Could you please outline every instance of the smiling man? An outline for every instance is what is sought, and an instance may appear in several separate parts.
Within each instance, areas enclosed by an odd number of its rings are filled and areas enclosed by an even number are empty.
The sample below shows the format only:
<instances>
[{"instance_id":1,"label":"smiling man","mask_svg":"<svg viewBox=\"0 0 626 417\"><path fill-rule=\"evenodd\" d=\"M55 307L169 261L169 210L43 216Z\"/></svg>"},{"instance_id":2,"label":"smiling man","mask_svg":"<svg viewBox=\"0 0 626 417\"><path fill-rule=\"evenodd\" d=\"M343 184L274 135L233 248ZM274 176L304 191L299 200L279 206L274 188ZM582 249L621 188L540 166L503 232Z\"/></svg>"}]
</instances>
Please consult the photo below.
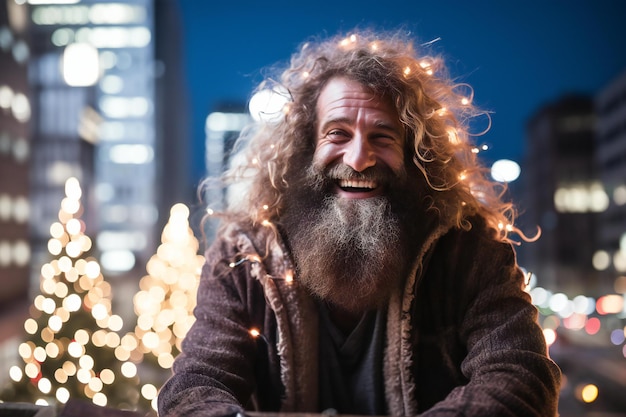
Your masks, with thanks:
<instances>
[{"instance_id":1,"label":"smiling man","mask_svg":"<svg viewBox=\"0 0 626 417\"><path fill-rule=\"evenodd\" d=\"M316 412L331 411L346 414L410 416L555 416L561 373L549 358L535 309L523 289L525 277L517 265L509 234L516 231L511 204L501 201L499 185L488 180L464 128L468 118L481 114L447 77L440 58L417 54L410 41L400 36L366 32L304 44L281 75L276 90L290 92L282 117L259 123L242 140L245 163L224 174L225 184L247 184L245 201L224 211L219 235L208 250L198 293L197 320L183 343L183 351L174 364L174 374L159 393L160 416L233 416L250 411Z\"/></svg>"}]
</instances>

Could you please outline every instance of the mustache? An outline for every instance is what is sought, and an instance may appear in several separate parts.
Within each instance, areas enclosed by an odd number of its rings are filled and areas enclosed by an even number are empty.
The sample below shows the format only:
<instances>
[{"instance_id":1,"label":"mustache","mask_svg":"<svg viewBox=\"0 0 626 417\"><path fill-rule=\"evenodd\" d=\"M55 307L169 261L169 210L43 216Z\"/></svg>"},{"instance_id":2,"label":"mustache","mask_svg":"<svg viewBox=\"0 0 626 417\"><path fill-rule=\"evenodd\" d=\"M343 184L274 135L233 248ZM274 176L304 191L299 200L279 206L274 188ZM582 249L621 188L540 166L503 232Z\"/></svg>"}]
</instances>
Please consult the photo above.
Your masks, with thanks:
<instances>
[{"instance_id":1,"label":"mustache","mask_svg":"<svg viewBox=\"0 0 626 417\"><path fill-rule=\"evenodd\" d=\"M406 170L397 173L393 171L388 167L383 165L375 165L360 172L355 170L349 166L340 162L322 168L311 165L308 177L312 179L314 184L333 182L341 179L354 180L373 181L381 185L386 186L397 184L399 179L402 183L406 178Z\"/></svg>"}]
</instances>

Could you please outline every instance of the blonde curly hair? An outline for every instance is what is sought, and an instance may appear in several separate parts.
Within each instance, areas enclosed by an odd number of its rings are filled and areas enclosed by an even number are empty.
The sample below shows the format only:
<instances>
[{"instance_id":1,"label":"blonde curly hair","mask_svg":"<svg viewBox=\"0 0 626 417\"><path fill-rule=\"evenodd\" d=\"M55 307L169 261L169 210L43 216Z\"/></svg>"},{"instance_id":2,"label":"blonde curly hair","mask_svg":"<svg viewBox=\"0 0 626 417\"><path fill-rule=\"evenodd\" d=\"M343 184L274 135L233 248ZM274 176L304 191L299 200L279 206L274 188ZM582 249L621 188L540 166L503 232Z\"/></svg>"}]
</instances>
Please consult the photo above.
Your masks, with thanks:
<instances>
[{"instance_id":1,"label":"blonde curly hair","mask_svg":"<svg viewBox=\"0 0 626 417\"><path fill-rule=\"evenodd\" d=\"M276 221L280 218L284 194L289 186L288 172L298 155L312 154L315 148L316 102L323 87L334 76L344 76L364 84L375 93L391 97L406 131L407 151L433 193L429 206L442 220L461 228L469 228L468 216L477 214L483 217L498 239L511 242L509 235L513 232L528 240L514 225L515 213L513 205L503 199L507 185L489 180L488 171L479 161L469 128L470 119L483 115L490 123L489 114L472 105L473 91L467 84L455 82L449 75L441 56L421 55L408 35L400 32L388 33L365 30L303 43L277 79L268 78L259 85L258 91L269 89L289 97L280 117L253 124L243 132L239 140L243 145L241 162L225 172L221 179L223 186L246 184L246 194L222 214L230 219L255 223Z\"/></svg>"}]
</instances>

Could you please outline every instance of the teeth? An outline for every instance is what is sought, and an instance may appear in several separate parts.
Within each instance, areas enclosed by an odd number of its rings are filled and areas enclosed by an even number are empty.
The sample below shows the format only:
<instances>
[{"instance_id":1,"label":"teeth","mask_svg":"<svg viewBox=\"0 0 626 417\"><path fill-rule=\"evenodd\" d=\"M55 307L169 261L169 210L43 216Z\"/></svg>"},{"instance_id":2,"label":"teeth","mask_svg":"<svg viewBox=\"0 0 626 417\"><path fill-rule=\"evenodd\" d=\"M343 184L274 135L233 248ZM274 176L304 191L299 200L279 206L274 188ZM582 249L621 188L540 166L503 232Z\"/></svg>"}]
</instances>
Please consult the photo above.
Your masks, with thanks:
<instances>
[{"instance_id":1,"label":"teeth","mask_svg":"<svg viewBox=\"0 0 626 417\"><path fill-rule=\"evenodd\" d=\"M353 180L341 179L343 180L339 180L339 186L343 188L358 188L371 189L375 189L377 186L376 182L367 180Z\"/></svg>"}]
</instances>

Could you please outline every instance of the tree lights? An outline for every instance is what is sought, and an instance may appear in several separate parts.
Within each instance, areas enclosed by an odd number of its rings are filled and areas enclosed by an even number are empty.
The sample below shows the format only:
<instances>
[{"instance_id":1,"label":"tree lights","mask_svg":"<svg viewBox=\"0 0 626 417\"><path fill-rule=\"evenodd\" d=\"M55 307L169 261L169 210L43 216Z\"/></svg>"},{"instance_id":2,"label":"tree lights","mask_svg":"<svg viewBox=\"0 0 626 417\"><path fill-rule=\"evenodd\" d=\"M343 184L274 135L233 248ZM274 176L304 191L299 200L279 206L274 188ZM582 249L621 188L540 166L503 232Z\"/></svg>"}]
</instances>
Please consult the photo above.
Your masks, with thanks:
<instances>
[{"instance_id":1,"label":"tree lights","mask_svg":"<svg viewBox=\"0 0 626 417\"><path fill-rule=\"evenodd\" d=\"M23 324L28 339L19 345L18 352L23 361L23 366L14 365L9 372L13 384L4 390L1 398L13 401L26 401L41 404L65 403L71 398L88 399L98 405L108 405L121 408L134 408L139 402L138 378L135 365L128 360L133 347L120 338L117 332L124 326L121 317L111 313L112 287L104 280L97 260L88 255L92 245L91 239L85 234L85 223L81 220L82 208L80 201L82 193L79 183L74 177L65 182L65 197L62 201L57 221L50 226L50 238L47 245L49 253L53 258L41 267L40 284L40 293L36 296L30 309L30 316Z\"/></svg>"}]
</instances>

